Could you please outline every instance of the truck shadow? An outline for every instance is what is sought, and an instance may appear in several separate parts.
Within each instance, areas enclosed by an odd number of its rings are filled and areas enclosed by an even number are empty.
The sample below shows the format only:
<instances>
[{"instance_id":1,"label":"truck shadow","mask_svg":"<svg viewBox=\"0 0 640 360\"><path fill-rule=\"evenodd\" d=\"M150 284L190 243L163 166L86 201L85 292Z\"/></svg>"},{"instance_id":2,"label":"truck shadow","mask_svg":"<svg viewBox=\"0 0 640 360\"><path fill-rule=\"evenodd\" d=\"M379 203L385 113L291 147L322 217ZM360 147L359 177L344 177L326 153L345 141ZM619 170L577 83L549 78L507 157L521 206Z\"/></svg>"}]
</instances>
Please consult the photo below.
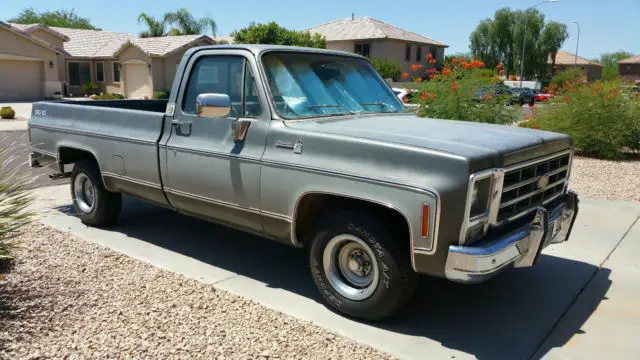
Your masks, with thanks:
<instances>
[{"instance_id":1,"label":"truck shadow","mask_svg":"<svg viewBox=\"0 0 640 360\"><path fill-rule=\"evenodd\" d=\"M426 277L422 278L416 294L406 308L397 316L385 322L363 324L406 335L425 338L438 342L444 347L464 352L481 359L521 359L542 357L553 348L565 345L572 337L582 333L580 329L606 294L611 284L608 269L601 269L586 263L544 254L536 268L511 270L482 285L463 285ZM270 287L281 289L321 302L308 271L306 252L227 228L178 214L172 211L126 198L121 217L116 225L108 230L120 233L266 284ZM581 292L587 306L574 307L559 326L554 326ZM63 206L56 209L60 212L73 215L72 206ZM584 287L593 278L589 291L583 293Z\"/></svg>"}]
</instances>

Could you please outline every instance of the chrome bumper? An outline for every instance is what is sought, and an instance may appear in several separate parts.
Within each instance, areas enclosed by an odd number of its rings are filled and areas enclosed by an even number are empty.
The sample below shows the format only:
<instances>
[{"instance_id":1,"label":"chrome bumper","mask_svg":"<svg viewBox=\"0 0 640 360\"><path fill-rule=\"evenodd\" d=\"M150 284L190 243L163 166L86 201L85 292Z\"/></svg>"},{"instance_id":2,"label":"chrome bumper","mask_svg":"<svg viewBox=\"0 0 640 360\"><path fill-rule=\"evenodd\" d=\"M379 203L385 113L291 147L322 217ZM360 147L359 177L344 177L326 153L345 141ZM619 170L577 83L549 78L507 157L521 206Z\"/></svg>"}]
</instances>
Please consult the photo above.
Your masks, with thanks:
<instances>
[{"instance_id":1,"label":"chrome bumper","mask_svg":"<svg viewBox=\"0 0 640 360\"><path fill-rule=\"evenodd\" d=\"M542 207L537 208L534 218L529 224L509 234L492 239L488 239L476 246L466 246L450 245L445 270L446 278L453 281L467 283L476 283L483 282L509 266L518 267L529 267L535 265L542 249L553 243L560 243L566 241L569 236L578 212L578 195L570 190L561 203L549 211Z\"/></svg>"}]
</instances>

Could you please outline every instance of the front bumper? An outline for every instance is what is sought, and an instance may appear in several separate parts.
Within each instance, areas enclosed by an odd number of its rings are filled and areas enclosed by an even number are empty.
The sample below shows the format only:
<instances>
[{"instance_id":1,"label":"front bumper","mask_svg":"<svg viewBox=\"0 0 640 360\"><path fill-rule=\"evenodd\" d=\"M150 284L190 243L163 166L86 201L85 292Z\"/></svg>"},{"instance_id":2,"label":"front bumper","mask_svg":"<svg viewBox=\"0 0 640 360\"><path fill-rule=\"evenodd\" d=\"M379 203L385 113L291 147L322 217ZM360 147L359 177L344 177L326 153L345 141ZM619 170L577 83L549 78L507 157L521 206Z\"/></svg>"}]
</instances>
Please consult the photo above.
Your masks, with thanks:
<instances>
[{"instance_id":1,"label":"front bumper","mask_svg":"<svg viewBox=\"0 0 640 360\"><path fill-rule=\"evenodd\" d=\"M450 245L445 270L446 278L453 281L467 283L477 283L485 281L501 271L509 267L529 267L535 265L542 249L553 243L560 243L566 241L569 236L578 212L578 195L570 190L562 200L549 210L543 207L537 207L533 220L529 223L508 234L488 239L476 245L470 246Z\"/></svg>"}]
</instances>

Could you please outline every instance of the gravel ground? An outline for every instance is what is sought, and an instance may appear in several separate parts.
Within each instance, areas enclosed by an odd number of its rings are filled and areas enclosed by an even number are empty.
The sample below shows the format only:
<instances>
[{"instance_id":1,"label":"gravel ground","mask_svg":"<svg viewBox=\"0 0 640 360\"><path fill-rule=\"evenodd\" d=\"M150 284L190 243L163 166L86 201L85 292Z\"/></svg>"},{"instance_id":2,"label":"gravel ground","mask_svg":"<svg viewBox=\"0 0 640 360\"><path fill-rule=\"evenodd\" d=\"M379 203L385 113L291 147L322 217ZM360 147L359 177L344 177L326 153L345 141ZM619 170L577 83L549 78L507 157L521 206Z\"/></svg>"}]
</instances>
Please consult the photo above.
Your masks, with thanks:
<instances>
[{"instance_id":1,"label":"gravel ground","mask_svg":"<svg viewBox=\"0 0 640 360\"><path fill-rule=\"evenodd\" d=\"M67 359L90 358L138 359L195 358L218 359L276 358L295 359L381 359L390 357L367 346L351 341L310 324L271 310L252 301L215 289L211 286L162 270L107 249L39 224L28 226L20 238L23 247L17 250L15 266L0 282L0 359L17 359L63 358Z\"/></svg>"},{"instance_id":2,"label":"gravel ground","mask_svg":"<svg viewBox=\"0 0 640 360\"><path fill-rule=\"evenodd\" d=\"M582 197L612 200L631 200L640 201L640 161L612 161L600 160L576 156L574 159L570 177L570 188L574 190Z\"/></svg>"}]
</instances>

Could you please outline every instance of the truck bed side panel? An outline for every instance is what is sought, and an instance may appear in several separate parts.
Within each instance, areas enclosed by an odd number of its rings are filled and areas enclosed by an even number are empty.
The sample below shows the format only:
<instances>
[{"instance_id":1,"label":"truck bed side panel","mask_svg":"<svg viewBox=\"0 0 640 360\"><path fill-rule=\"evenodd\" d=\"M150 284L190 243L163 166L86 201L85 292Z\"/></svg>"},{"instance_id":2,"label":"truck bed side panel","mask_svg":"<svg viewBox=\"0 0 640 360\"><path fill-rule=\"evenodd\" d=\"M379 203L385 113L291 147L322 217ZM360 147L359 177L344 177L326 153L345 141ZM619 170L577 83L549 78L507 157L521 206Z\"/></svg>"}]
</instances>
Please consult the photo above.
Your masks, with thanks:
<instances>
[{"instance_id":1,"label":"truck bed side panel","mask_svg":"<svg viewBox=\"0 0 640 360\"><path fill-rule=\"evenodd\" d=\"M31 130L33 152L54 155L59 159L61 149L67 148L83 150L93 154L100 167L105 185L110 191L121 191L156 203L167 204L162 190L158 162L158 141L161 135L165 114L158 112L144 111L63 103L42 102L34 104L33 114L29 122Z\"/></svg>"}]
</instances>

